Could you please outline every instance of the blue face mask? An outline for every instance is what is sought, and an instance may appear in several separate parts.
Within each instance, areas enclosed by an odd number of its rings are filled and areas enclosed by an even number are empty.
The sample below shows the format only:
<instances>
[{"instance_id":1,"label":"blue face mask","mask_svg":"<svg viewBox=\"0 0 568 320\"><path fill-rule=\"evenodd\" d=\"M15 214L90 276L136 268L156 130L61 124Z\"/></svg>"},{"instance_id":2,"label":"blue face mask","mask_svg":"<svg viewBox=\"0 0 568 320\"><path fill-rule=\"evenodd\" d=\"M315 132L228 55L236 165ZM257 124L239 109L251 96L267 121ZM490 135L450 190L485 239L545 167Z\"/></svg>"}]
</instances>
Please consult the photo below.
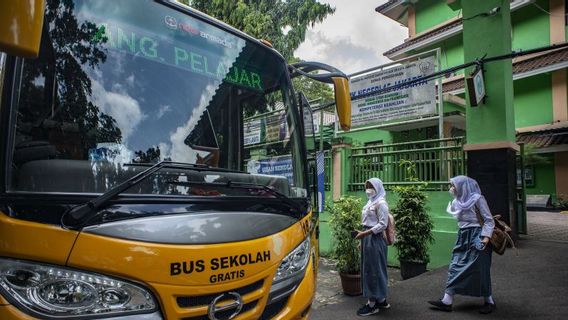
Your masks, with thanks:
<instances>
[{"instance_id":1,"label":"blue face mask","mask_svg":"<svg viewBox=\"0 0 568 320\"><path fill-rule=\"evenodd\" d=\"M366 189L365 192L367 196L369 199L374 197L376 195L376 191L373 189Z\"/></svg>"}]
</instances>

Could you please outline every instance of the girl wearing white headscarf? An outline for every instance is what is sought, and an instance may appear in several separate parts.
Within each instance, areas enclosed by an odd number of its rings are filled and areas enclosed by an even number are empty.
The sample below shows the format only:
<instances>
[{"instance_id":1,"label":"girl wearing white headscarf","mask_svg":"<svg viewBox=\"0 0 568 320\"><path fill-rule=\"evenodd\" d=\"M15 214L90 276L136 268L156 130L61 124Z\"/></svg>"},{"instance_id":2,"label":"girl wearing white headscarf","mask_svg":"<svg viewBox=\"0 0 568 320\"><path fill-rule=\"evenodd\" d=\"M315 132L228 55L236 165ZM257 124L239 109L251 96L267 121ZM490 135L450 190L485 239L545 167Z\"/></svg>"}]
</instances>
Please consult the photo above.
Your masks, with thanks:
<instances>
[{"instance_id":1,"label":"girl wearing white headscarf","mask_svg":"<svg viewBox=\"0 0 568 320\"><path fill-rule=\"evenodd\" d=\"M368 201L362 210L362 221L363 231L359 231L354 239L361 239L361 283L363 291L363 296L368 299L367 303L358 310L357 314L361 316L367 316L379 312L379 309L386 309L390 307L389 303L386 301L388 280L387 273L387 246L383 234L388 224L388 205L385 198L386 194L382 181L377 178L373 178L366 181L366 193Z\"/></svg>"},{"instance_id":2,"label":"girl wearing white headscarf","mask_svg":"<svg viewBox=\"0 0 568 320\"><path fill-rule=\"evenodd\" d=\"M494 220L485 199L481 194L480 188L474 179L464 176L456 176L450 180L451 184L450 192L454 198L448 205L447 212L457 220L459 229L456 244L453 250L444 297L440 300L429 301L437 310L452 311L453 298L455 294L480 297L484 297L484 305L479 311L484 314L490 313L495 310L496 306L492 296L491 279L490 274L492 251L489 241L494 227ZM481 224L478 215L482 220Z\"/></svg>"}]
</instances>

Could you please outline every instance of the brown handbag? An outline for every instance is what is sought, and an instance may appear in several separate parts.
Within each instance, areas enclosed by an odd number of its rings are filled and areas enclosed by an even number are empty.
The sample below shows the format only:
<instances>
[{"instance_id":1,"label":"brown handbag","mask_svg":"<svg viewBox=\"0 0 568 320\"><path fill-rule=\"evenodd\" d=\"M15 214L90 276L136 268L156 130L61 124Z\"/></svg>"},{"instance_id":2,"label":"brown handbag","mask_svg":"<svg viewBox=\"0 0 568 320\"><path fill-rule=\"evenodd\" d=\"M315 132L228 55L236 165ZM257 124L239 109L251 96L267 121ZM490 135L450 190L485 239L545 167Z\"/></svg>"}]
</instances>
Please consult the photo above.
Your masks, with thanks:
<instances>
[{"instance_id":1,"label":"brown handbag","mask_svg":"<svg viewBox=\"0 0 568 320\"><path fill-rule=\"evenodd\" d=\"M501 215L493 215L494 224L494 228L490 240L491 246L492 244L493 251L500 255L503 255L507 247L511 247L516 249L514 242L511 237L509 233L513 230L507 225L508 224L501 219ZM479 223L483 228L484 222L479 210L476 204L475 210Z\"/></svg>"}]
</instances>

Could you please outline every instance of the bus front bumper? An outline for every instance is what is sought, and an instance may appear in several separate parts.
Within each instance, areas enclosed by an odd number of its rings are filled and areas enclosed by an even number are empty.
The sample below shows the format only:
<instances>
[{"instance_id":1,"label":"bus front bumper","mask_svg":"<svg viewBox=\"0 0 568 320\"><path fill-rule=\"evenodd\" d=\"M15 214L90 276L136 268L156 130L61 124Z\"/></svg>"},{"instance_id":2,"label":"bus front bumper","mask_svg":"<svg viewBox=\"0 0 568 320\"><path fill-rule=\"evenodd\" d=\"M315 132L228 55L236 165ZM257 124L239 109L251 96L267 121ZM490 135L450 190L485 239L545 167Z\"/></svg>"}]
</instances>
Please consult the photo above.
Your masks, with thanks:
<instances>
[{"instance_id":1,"label":"bus front bumper","mask_svg":"<svg viewBox=\"0 0 568 320\"><path fill-rule=\"evenodd\" d=\"M275 319L279 320L290 319L308 319L311 311L311 304L315 295L316 283L316 272L312 255L310 259L303 278L295 290L290 295L275 303L265 306L264 310L257 309L246 314L242 314L236 317L235 320L256 319L262 314L263 319ZM0 296L0 319L5 320L39 319L21 311L17 308L9 303ZM149 314L139 314L116 317L104 318L111 320L160 320L164 319L159 311ZM166 308L166 314L168 314L167 310L172 306L161 306ZM266 298L262 300L266 301Z\"/></svg>"},{"instance_id":2,"label":"bus front bumper","mask_svg":"<svg viewBox=\"0 0 568 320\"><path fill-rule=\"evenodd\" d=\"M0 319L5 320L30 320L41 319L39 318L35 318L23 313L15 307L11 305L0 305ZM159 312L156 312L151 314L140 314L125 316L106 318L103 319L108 320L161 320L163 319Z\"/></svg>"}]
</instances>

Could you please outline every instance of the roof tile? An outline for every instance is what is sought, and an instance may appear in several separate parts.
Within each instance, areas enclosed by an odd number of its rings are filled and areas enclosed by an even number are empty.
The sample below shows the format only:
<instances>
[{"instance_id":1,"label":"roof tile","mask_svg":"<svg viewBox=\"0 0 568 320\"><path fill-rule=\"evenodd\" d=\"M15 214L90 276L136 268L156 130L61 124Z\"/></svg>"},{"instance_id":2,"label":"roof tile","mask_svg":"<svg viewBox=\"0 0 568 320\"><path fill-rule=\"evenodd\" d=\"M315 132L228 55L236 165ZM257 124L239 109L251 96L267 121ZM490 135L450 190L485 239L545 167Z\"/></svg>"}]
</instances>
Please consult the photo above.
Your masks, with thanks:
<instances>
[{"instance_id":1,"label":"roof tile","mask_svg":"<svg viewBox=\"0 0 568 320\"><path fill-rule=\"evenodd\" d=\"M425 40L445 32L449 30L462 24L461 18L460 20L456 20L448 24L441 26L438 28L417 36L409 39L400 45L393 48L383 53L383 55L388 56L398 51L408 47L414 44Z\"/></svg>"},{"instance_id":2,"label":"roof tile","mask_svg":"<svg viewBox=\"0 0 568 320\"><path fill-rule=\"evenodd\" d=\"M517 142L521 142L533 145L537 148L543 148L551 146L558 145L568 144L568 128L564 128L557 130L551 130L543 132L533 132L518 134L517 137Z\"/></svg>"},{"instance_id":3,"label":"roof tile","mask_svg":"<svg viewBox=\"0 0 568 320\"><path fill-rule=\"evenodd\" d=\"M397 2L399 0L390 0L385 3L379 6L375 9L375 11L380 13L391 5Z\"/></svg>"}]
</instances>

